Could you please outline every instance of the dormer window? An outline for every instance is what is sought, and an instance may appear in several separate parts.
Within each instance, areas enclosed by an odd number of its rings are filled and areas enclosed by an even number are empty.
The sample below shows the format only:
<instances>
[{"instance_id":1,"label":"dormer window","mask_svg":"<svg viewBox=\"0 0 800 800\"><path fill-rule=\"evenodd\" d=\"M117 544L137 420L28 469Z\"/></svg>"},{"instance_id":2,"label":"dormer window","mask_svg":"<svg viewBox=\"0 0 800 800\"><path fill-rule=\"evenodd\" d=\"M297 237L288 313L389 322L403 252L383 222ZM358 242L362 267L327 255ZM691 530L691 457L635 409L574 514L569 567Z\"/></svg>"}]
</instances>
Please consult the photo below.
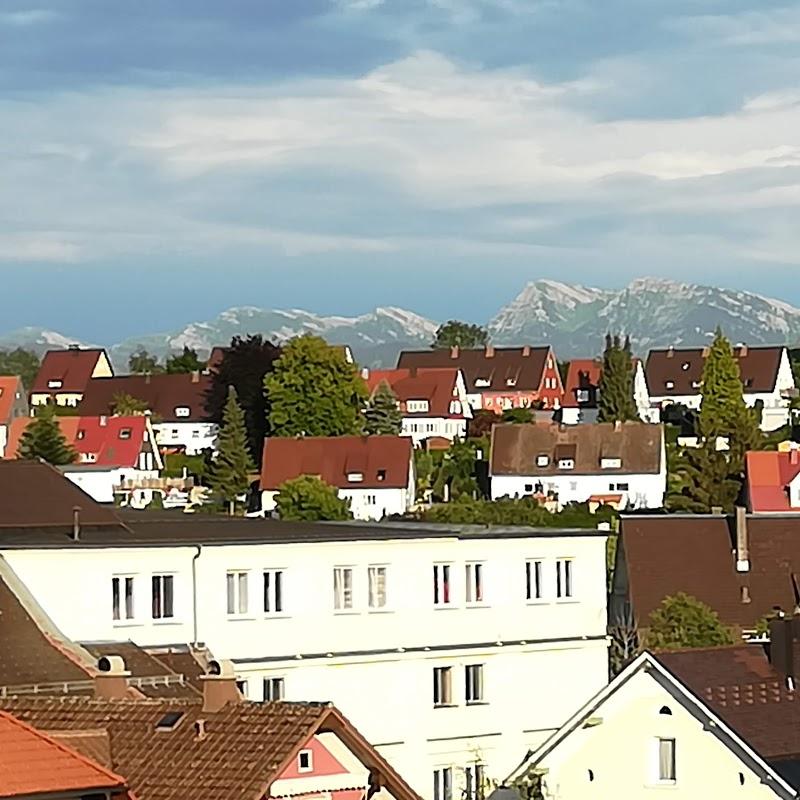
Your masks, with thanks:
<instances>
[{"instance_id":1,"label":"dormer window","mask_svg":"<svg viewBox=\"0 0 800 800\"><path fill-rule=\"evenodd\" d=\"M348 482L354 483L363 482L364 477L362 472L347 472L347 478Z\"/></svg>"},{"instance_id":2,"label":"dormer window","mask_svg":"<svg viewBox=\"0 0 800 800\"><path fill-rule=\"evenodd\" d=\"M423 400L418 399L414 400L408 400L406 404L406 410L410 413L423 413L429 411L429 402L427 399Z\"/></svg>"},{"instance_id":3,"label":"dormer window","mask_svg":"<svg viewBox=\"0 0 800 800\"><path fill-rule=\"evenodd\" d=\"M130 428L122 428L119 432L119 438L124 440L132 438L131 437L132 432Z\"/></svg>"},{"instance_id":4,"label":"dormer window","mask_svg":"<svg viewBox=\"0 0 800 800\"><path fill-rule=\"evenodd\" d=\"M517 378L515 377L510 377L506 379L506 386L510 388L516 386L517 384Z\"/></svg>"},{"instance_id":5,"label":"dormer window","mask_svg":"<svg viewBox=\"0 0 800 800\"><path fill-rule=\"evenodd\" d=\"M558 460L558 468L562 470L570 470L574 469L575 465L574 459L568 458L563 458Z\"/></svg>"},{"instance_id":6,"label":"dormer window","mask_svg":"<svg viewBox=\"0 0 800 800\"><path fill-rule=\"evenodd\" d=\"M190 417L190 408L185 406L175 407L175 417Z\"/></svg>"},{"instance_id":7,"label":"dormer window","mask_svg":"<svg viewBox=\"0 0 800 800\"><path fill-rule=\"evenodd\" d=\"M48 381L48 389L58 389L62 388L63 381L59 379L53 379Z\"/></svg>"},{"instance_id":8,"label":"dormer window","mask_svg":"<svg viewBox=\"0 0 800 800\"><path fill-rule=\"evenodd\" d=\"M576 392L576 398L577 402L581 403L585 403L589 402L589 389L577 389Z\"/></svg>"},{"instance_id":9,"label":"dormer window","mask_svg":"<svg viewBox=\"0 0 800 800\"><path fill-rule=\"evenodd\" d=\"M97 460L97 453L82 453L80 456L80 460L85 463L95 463Z\"/></svg>"},{"instance_id":10,"label":"dormer window","mask_svg":"<svg viewBox=\"0 0 800 800\"><path fill-rule=\"evenodd\" d=\"M690 368L690 362L686 361L688 362L683 362L681 367L683 371L688 371Z\"/></svg>"},{"instance_id":11,"label":"dormer window","mask_svg":"<svg viewBox=\"0 0 800 800\"><path fill-rule=\"evenodd\" d=\"M540 454L537 456L536 463L537 467L548 467L550 459L548 455L544 454Z\"/></svg>"},{"instance_id":12,"label":"dormer window","mask_svg":"<svg viewBox=\"0 0 800 800\"><path fill-rule=\"evenodd\" d=\"M81 440L85 439L85 437L86 433L84 429L79 429L77 433L76 438L77 440Z\"/></svg>"},{"instance_id":13,"label":"dormer window","mask_svg":"<svg viewBox=\"0 0 800 800\"><path fill-rule=\"evenodd\" d=\"M622 462L621 458L615 457L602 457L601 460L601 469L620 469L622 466Z\"/></svg>"},{"instance_id":14,"label":"dormer window","mask_svg":"<svg viewBox=\"0 0 800 800\"><path fill-rule=\"evenodd\" d=\"M696 380L694 381L692 381L692 388L697 389L699 389L701 386L701 382Z\"/></svg>"},{"instance_id":15,"label":"dormer window","mask_svg":"<svg viewBox=\"0 0 800 800\"><path fill-rule=\"evenodd\" d=\"M483 388L489 387L491 384L491 380L488 378L475 378L475 386Z\"/></svg>"},{"instance_id":16,"label":"dormer window","mask_svg":"<svg viewBox=\"0 0 800 800\"><path fill-rule=\"evenodd\" d=\"M378 482L384 482L386 479L386 474L387 474L385 469L379 469L377 472L377 478Z\"/></svg>"},{"instance_id":17,"label":"dormer window","mask_svg":"<svg viewBox=\"0 0 800 800\"><path fill-rule=\"evenodd\" d=\"M668 390L673 390L675 386L674 381L668 380L666 381L665 382L665 388Z\"/></svg>"}]
</instances>

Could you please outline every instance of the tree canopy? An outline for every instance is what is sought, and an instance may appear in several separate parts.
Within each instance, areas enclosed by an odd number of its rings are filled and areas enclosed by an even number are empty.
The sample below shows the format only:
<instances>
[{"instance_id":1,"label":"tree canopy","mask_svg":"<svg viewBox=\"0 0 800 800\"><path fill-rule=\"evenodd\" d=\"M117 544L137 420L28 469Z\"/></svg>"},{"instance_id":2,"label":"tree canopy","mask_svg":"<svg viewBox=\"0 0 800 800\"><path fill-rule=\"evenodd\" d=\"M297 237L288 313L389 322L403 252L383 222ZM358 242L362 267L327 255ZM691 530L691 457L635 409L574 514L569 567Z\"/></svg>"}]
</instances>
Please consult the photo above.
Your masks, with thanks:
<instances>
[{"instance_id":1,"label":"tree canopy","mask_svg":"<svg viewBox=\"0 0 800 800\"><path fill-rule=\"evenodd\" d=\"M197 351L184 345L182 353L169 356L166 361L166 370L167 374L188 373L205 370L207 364L198 358Z\"/></svg>"},{"instance_id":2,"label":"tree canopy","mask_svg":"<svg viewBox=\"0 0 800 800\"><path fill-rule=\"evenodd\" d=\"M622 342L619 335L612 336L608 334L606 338L602 372L599 385L598 422L637 421L639 418L634 398L634 372L629 338Z\"/></svg>"},{"instance_id":3,"label":"tree canopy","mask_svg":"<svg viewBox=\"0 0 800 800\"><path fill-rule=\"evenodd\" d=\"M449 320L441 325L437 330L432 344L432 348L447 348L457 346L464 349L484 347L489 341L488 331L484 327L456 320Z\"/></svg>"},{"instance_id":4,"label":"tree canopy","mask_svg":"<svg viewBox=\"0 0 800 800\"><path fill-rule=\"evenodd\" d=\"M372 435L400 435L402 428L402 414L399 407L397 398L389 385L386 381L381 381L369 399L364 413L365 421L365 433Z\"/></svg>"},{"instance_id":5,"label":"tree canopy","mask_svg":"<svg viewBox=\"0 0 800 800\"><path fill-rule=\"evenodd\" d=\"M76 461L77 454L67 441L59 426L54 407L46 405L37 407L36 416L27 426L21 437L18 452L18 457L26 459L41 459L55 466L70 464Z\"/></svg>"},{"instance_id":6,"label":"tree canopy","mask_svg":"<svg viewBox=\"0 0 800 800\"><path fill-rule=\"evenodd\" d=\"M340 499L336 488L329 485L316 476L303 475L285 482L279 487L276 499L276 507L279 517L283 520L306 521L342 521L352 519L349 500Z\"/></svg>"},{"instance_id":7,"label":"tree canopy","mask_svg":"<svg viewBox=\"0 0 800 800\"><path fill-rule=\"evenodd\" d=\"M164 367L159 362L157 357L150 354L145 348L139 348L136 352L132 353L128 361L129 371L133 374L159 374L164 372Z\"/></svg>"},{"instance_id":8,"label":"tree canopy","mask_svg":"<svg viewBox=\"0 0 800 800\"><path fill-rule=\"evenodd\" d=\"M529 424L535 421L534 412L529 408L510 408L502 412L501 420L503 423L520 424Z\"/></svg>"},{"instance_id":9,"label":"tree canopy","mask_svg":"<svg viewBox=\"0 0 800 800\"><path fill-rule=\"evenodd\" d=\"M711 608L694 597L682 592L664 599L659 607L650 614L647 636L647 646L653 649L673 649L706 647L733 644L732 632L721 622L717 613Z\"/></svg>"},{"instance_id":10,"label":"tree canopy","mask_svg":"<svg viewBox=\"0 0 800 800\"><path fill-rule=\"evenodd\" d=\"M473 412L473 417L468 422L468 435L472 438L476 438L489 435L493 426L501 421L501 416L489 409L480 409Z\"/></svg>"},{"instance_id":11,"label":"tree canopy","mask_svg":"<svg viewBox=\"0 0 800 800\"><path fill-rule=\"evenodd\" d=\"M148 403L125 392L119 392L113 396L112 401L111 410L114 415L123 416L141 415L148 411Z\"/></svg>"},{"instance_id":12,"label":"tree canopy","mask_svg":"<svg viewBox=\"0 0 800 800\"><path fill-rule=\"evenodd\" d=\"M16 375L20 377L25 387L29 390L40 368L40 360L35 352L19 347L11 350L0 350L0 375Z\"/></svg>"},{"instance_id":13,"label":"tree canopy","mask_svg":"<svg viewBox=\"0 0 800 800\"><path fill-rule=\"evenodd\" d=\"M317 336L304 335L288 341L264 382L269 403L268 426L272 436L333 436L361 434L364 427L363 411L367 396L366 386L354 365L348 362L344 354Z\"/></svg>"}]
</instances>

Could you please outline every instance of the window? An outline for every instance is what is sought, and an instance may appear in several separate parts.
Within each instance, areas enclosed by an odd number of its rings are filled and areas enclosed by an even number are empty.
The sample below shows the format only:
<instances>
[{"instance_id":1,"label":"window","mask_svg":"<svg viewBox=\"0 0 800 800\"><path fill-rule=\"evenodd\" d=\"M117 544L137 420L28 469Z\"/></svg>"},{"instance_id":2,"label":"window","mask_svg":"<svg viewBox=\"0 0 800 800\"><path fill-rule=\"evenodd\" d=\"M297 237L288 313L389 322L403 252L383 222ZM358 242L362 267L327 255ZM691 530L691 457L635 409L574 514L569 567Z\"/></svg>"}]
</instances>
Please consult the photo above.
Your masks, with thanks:
<instances>
[{"instance_id":1,"label":"window","mask_svg":"<svg viewBox=\"0 0 800 800\"><path fill-rule=\"evenodd\" d=\"M673 381L665 381L665 388L668 390L673 390L675 385Z\"/></svg>"},{"instance_id":2,"label":"window","mask_svg":"<svg viewBox=\"0 0 800 800\"><path fill-rule=\"evenodd\" d=\"M569 598L573 597L573 563L572 559L561 559L556 561L556 598Z\"/></svg>"},{"instance_id":3,"label":"window","mask_svg":"<svg viewBox=\"0 0 800 800\"><path fill-rule=\"evenodd\" d=\"M466 591L466 599L467 603L480 603L484 601L483 574L485 566L481 563L467 563L465 567Z\"/></svg>"},{"instance_id":4,"label":"window","mask_svg":"<svg viewBox=\"0 0 800 800\"><path fill-rule=\"evenodd\" d=\"M281 613L284 609L283 598L283 570L268 569L263 571L263 591L264 613L269 614Z\"/></svg>"},{"instance_id":5,"label":"window","mask_svg":"<svg viewBox=\"0 0 800 800\"><path fill-rule=\"evenodd\" d=\"M134 576L117 576L112 578L112 614L113 620L131 620L135 618L134 595Z\"/></svg>"},{"instance_id":6,"label":"window","mask_svg":"<svg viewBox=\"0 0 800 800\"><path fill-rule=\"evenodd\" d=\"M48 389L59 389L63 386L62 380L58 379L53 379L48 381Z\"/></svg>"},{"instance_id":7,"label":"window","mask_svg":"<svg viewBox=\"0 0 800 800\"><path fill-rule=\"evenodd\" d=\"M547 467L549 464L549 456L545 454L541 454L537 456L536 463L538 467Z\"/></svg>"},{"instance_id":8,"label":"window","mask_svg":"<svg viewBox=\"0 0 800 800\"><path fill-rule=\"evenodd\" d=\"M244 571L239 571L235 572L228 572L226 577L227 583L227 611L228 615L242 615L248 613L248 573Z\"/></svg>"},{"instance_id":9,"label":"window","mask_svg":"<svg viewBox=\"0 0 800 800\"><path fill-rule=\"evenodd\" d=\"M243 698L248 698L248 681L245 679L236 679L236 686Z\"/></svg>"},{"instance_id":10,"label":"window","mask_svg":"<svg viewBox=\"0 0 800 800\"><path fill-rule=\"evenodd\" d=\"M353 571L352 567L336 567L334 570L334 608L337 610L345 610L353 608Z\"/></svg>"},{"instance_id":11,"label":"window","mask_svg":"<svg viewBox=\"0 0 800 800\"><path fill-rule=\"evenodd\" d=\"M311 750L303 750L299 752L298 757L297 766L298 772L309 772L313 771L313 755Z\"/></svg>"},{"instance_id":12,"label":"window","mask_svg":"<svg viewBox=\"0 0 800 800\"><path fill-rule=\"evenodd\" d=\"M476 664L465 666L465 700L467 704L483 703L484 699L483 672L484 668L484 664Z\"/></svg>"},{"instance_id":13,"label":"window","mask_svg":"<svg viewBox=\"0 0 800 800\"><path fill-rule=\"evenodd\" d=\"M174 617L174 575L153 575L151 580L152 588L152 619L168 619Z\"/></svg>"},{"instance_id":14,"label":"window","mask_svg":"<svg viewBox=\"0 0 800 800\"><path fill-rule=\"evenodd\" d=\"M359 482L363 482L363 473L359 472L348 472L346 476L349 483L350 482L355 483Z\"/></svg>"},{"instance_id":15,"label":"window","mask_svg":"<svg viewBox=\"0 0 800 800\"><path fill-rule=\"evenodd\" d=\"M441 606L451 604L451 595L450 578L451 564L435 564L433 567L434 601L434 605Z\"/></svg>"},{"instance_id":16,"label":"window","mask_svg":"<svg viewBox=\"0 0 800 800\"><path fill-rule=\"evenodd\" d=\"M77 433L77 440L81 440L85 439L86 431L83 429L79 429Z\"/></svg>"},{"instance_id":17,"label":"window","mask_svg":"<svg viewBox=\"0 0 800 800\"><path fill-rule=\"evenodd\" d=\"M406 403L406 410L410 413L423 413L429 411L429 400L418 400L408 400Z\"/></svg>"},{"instance_id":18,"label":"window","mask_svg":"<svg viewBox=\"0 0 800 800\"><path fill-rule=\"evenodd\" d=\"M130 440L132 432L130 428L122 428L119 432L119 438L122 440Z\"/></svg>"},{"instance_id":19,"label":"window","mask_svg":"<svg viewBox=\"0 0 800 800\"><path fill-rule=\"evenodd\" d=\"M558 464L558 468L564 470L569 470L574 469L574 459L568 458L559 459Z\"/></svg>"},{"instance_id":20,"label":"window","mask_svg":"<svg viewBox=\"0 0 800 800\"><path fill-rule=\"evenodd\" d=\"M589 389L578 389L576 392L576 398L577 402L582 403L589 403Z\"/></svg>"},{"instance_id":21,"label":"window","mask_svg":"<svg viewBox=\"0 0 800 800\"><path fill-rule=\"evenodd\" d=\"M690 368L690 362L687 361L682 363L682 367L681 367L683 371L688 371Z\"/></svg>"},{"instance_id":22,"label":"window","mask_svg":"<svg viewBox=\"0 0 800 800\"><path fill-rule=\"evenodd\" d=\"M484 793L485 771L484 765L480 764L472 764L465 767L465 800L484 800Z\"/></svg>"},{"instance_id":23,"label":"window","mask_svg":"<svg viewBox=\"0 0 800 800\"><path fill-rule=\"evenodd\" d=\"M474 382L476 387L490 387L491 383L490 379L486 378L476 378Z\"/></svg>"},{"instance_id":24,"label":"window","mask_svg":"<svg viewBox=\"0 0 800 800\"><path fill-rule=\"evenodd\" d=\"M275 702L284 700L284 678L281 677L263 678L263 700L266 702Z\"/></svg>"},{"instance_id":25,"label":"window","mask_svg":"<svg viewBox=\"0 0 800 800\"><path fill-rule=\"evenodd\" d=\"M181 406L175 408L175 417L190 417L190 411L189 407Z\"/></svg>"},{"instance_id":26,"label":"window","mask_svg":"<svg viewBox=\"0 0 800 800\"><path fill-rule=\"evenodd\" d=\"M447 706L452 705L452 667L438 667L433 669L433 696L434 706Z\"/></svg>"},{"instance_id":27,"label":"window","mask_svg":"<svg viewBox=\"0 0 800 800\"><path fill-rule=\"evenodd\" d=\"M386 469L380 469L378 470L377 471L377 480L380 482L385 482L387 473Z\"/></svg>"},{"instance_id":28,"label":"window","mask_svg":"<svg viewBox=\"0 0 800 800\"><path fill-rule=\"evenodd\" d=\"M657 740L658 750L658 781L672 783L676 782L676 744L675 739L669 738L660 738Z\"/></svg>"},{"instance_id":29,"label":"window","mask_svg":"<svg viewBox=\"0 0 800 800\"><path fill-rule=\"evenodd\" d=\"M517 378L515 377L510 377L506 379L506 385L507 387L512 388L516 386L517 382Z\"/></svg>"},{"instance_id":30,"label":"window","mask_svg":"<svg viewBox=\"0 0 800 800\"><path fill-rule=\"evenodd\" d=\"M377 504L377 496L373 494L370 494L365 496L365 501L367 505L371 505L373 506Z\"/></svg>"},{"instance_id":31,"label":"window","mask_svg":"<svg viewBox=\"0 0 800 800\"><path fill-rule=\"evenodd\" d=\"M612 458L606 457L601 459L601 469L620 469L622 465L622 461L621 458Z\"/></svg>"},{"instance_id":32,"label":"window","mask_svg":"<svg viewBox=\"0 0 800 800\"><path fill-rule=\"evenodd\" d=\"M197 429L193 429L192 432L192 438L200 438L201 434L201 432Z\"/></svg>"},{"instance_id":33,"label":"window","mask_svg":"<svg viewBox=\"0 0 800 800\"><path fill-rule=\"evenodd\" d=\"M542 560L528 560L525 565L526 575L526 600L530 601L542 599L543 594L542 577Z\"/></svg>"},{"instance_id":34,"label":"window","mask_svg":"<svg viewBox=\"0 0 800 800\"><path fill-rule=\"evenodd\" d=\"M533 484L526 484L525 483L524 488L525 493L529 493L528 494L533 492Z\"/></svg>"},{"instance_id":35,"label":"window","mask_svg":"<svg viewBox=\"0 0 800 800\"><path fill-rule=\"evenodd\" d=\"M386 566L376 566L368 566L368 604L370 609L382 609L386 607L387 603L387 570Z\"/></svg>"},{"instance_id":36,"label":"window","mask_svg":"<svg viewBox=\"0 0 800 800\"><path fill-rule=\"evenodd\" d=\"M446 767L434 770L434 785L433 800L452 800L453 795L452 790L452 768Z\"/></svg>"}]
</instances>

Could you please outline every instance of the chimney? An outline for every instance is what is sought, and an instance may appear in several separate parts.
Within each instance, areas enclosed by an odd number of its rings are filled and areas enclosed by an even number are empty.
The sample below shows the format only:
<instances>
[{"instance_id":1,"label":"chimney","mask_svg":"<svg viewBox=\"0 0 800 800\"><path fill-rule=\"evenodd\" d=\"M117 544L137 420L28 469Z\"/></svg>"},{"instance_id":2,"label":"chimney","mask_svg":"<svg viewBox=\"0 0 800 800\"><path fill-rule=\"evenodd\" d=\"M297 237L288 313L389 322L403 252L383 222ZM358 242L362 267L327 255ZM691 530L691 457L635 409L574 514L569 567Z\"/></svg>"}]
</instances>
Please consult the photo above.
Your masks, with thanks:
<instances>
[{"instance_id":1,"label":"chimney","mask_svg":"<svg viewBox=\"0 0 800 800\"><path fill-rule=\"evenodd\" d=\"M522 357L526 358L530 356L531 349L529 345L525 345L522 349Z\"/></svg>"},{"instance_id":2,"label":"chimney","mask_svg":"<svg viewBox=\"0 0 800 800\"><path fill-rule=\"evenodd\" d=\"M370 369L366 367L365 367L361 369L361 376L363 380L367 381L369 378L370 373Z\"/></svg>"},{"instance_id":3,"label":"chimney","mask_svg":"<svg viewBox=\"0 0 800 800\"><path fill-rule=\"evenodd\" d=\"M710 352L710 348L706 345L702 350L701 354L703 359L709 358L708 357Z\"/></svg>"},{"instance_id":4,"label":"chimney","mask_svg":"<svg viewBox=\"0 0 800 800\"><path fill-rule=\"evenodd\" d=\"M789 452L789 461L792 466L796 466L800 461L800 452L797 447L792 447Z\"/></svg>"},{"instance_id":5,"label":"chimney","mask_svg":"<svg viewBox=\"0 0 800 800\"><path fill-rule=\"evenodd\" d=\"M198 370L193 370L191 373L191 384L195 384L199 383L200 377L200 371Z\"/></svg>"},{"instance_id":6,"label":"chimney","mask_svg":"<svg viewBox=\"0 0 800 800\"><path fill-rule=\"evenodd\" d=\"M747 357L749 350L747 345L742 342L739 346L739 350L738 354L739 358L743 358Z\"/></svg>"},{"instance_id":7,"label":"chimney","mask_svg":"<svg viewBox=\"0 0 800 800\"><path fill-rule=\"evenodd\" d=\"M459 346L455 345L450 348L450 358L453 359L457 359L459 356Z\"/></svg>"},{"instance_id":8,"label":"chimney","mask_svg":"<svg viewBox=\"0 0 800 800\"><path fill-rule=\"evenodd\" d=\"M127 698L128 683L127 679L131 673L126 671L124 661L120 656L110 655L100 658L97 665L98 673L94 678L94 694L96 699L104 699L111 700Z\"/></svg>"},{"instance_id":9,"label":"chimney","mask_svg":"<svg viewBox=\"0 0 800 800\"><path fill-rule=\"evenodd\" d=\"M144 378L145 376L145 384L149 385L151 381L151 374L150 372L146 372Z\"/></svg>"},{"instance_id":10,"label":"chimney","mask_svg":"<svg viewBox=\"0 0 800 800\"><path fill-rule=\"evenodd\" d=\"M107 416L105 415L100 415L99 419L99 423L100 427L106 427L107 425Z\"/></svg>"},{"instance_id":11,"label":"chimney","mask_svg":"<svg viewBox=\"0 0 800 800\"><path fill-rule=\"evenodd\" d=\"M76 343L71 343L73 344L69 344L68 349L71 351L79 351L80 349L80 345Z\"/></svg>"},{"instance_id":12,"label":"chimney","mask_svg":"<svg viewBox=\"0 0 800 800\"><path fill-rule=\"evenodd\" d=\"M203 719L197 719L194 724L195 730L195 741L201 741L206 738L206 721Z\"/></svg>"},{"instance_id":13,"label":"chimney","mask_svg":"<svg viewBox=\"0 0 800 800\"><path fill-rule=\"evenodd\" d=\"M72 538L74 541L78 541L80 537L80 510L81 510L79 506L73 506L73 515Z\"/></svg>"},{"instance_id":14,"label":"chimney","mask_svg":"<svg viewBox=\"0 0 800 800\"><path fill-rule=\"evenodd\" d=\"M201 677L203 688L203 713L213 713L219 711L228 703L241 703L243 698L237 686L233 664L228 660L210 660L208 667L208 673Z\"/></svg>"},{"instance_id":15,"label":"chimney","mask_svg":"<svg viewBox=\"0 0 800 800\"><path fill-rule=\"evenodd\" d=\"M494 346L490 345L486 345L485 350L485 358L490 359L488 358L493 358L495 354L495 350Z\"/></svg>"},{"instance_id":16,"label":"chimney","mask_svg":"<svg viewBox=\"0 0 800 800\"><path fill-rule=\"evenodd\" d=\"M788 617L780 610L777 615L769 621L769 659L775 670L781 674L788 689L794 689L795 678L794 647L798 632L797 627L798 619L794 617Z\"/></svg>"},{"instance_id":17,"label":"chimney","mask_svg":"<svg viewBox=\"0 0 800 800\"><path fill-rule=\"evenodd\" d=\"M736 566L737 572L749 572L750 568L749 551L749 544L747 522L747 511L745 507L737 506L735 510L736 553Z\"/></svg>"},{"instance_id":18,"label":"chimney","mask_svg":"<svg viewBox=\"0 0 800 800\"><path fill-rule=\"evenodd\" d=\"M670 345L667 351L666 356L668 358L673 358L675 353L674 346Z\"/></svg>"},{"instance_id":19,"label":"chimney","mask_svg":"<svg viewBox=\"0 0 800 800\"><path fill-rule=\"evenodd\" d=\"M614 423L614 431L619 433L622 429L622 422L619 420L615 420Z\"/></svg>"}]
</instances>

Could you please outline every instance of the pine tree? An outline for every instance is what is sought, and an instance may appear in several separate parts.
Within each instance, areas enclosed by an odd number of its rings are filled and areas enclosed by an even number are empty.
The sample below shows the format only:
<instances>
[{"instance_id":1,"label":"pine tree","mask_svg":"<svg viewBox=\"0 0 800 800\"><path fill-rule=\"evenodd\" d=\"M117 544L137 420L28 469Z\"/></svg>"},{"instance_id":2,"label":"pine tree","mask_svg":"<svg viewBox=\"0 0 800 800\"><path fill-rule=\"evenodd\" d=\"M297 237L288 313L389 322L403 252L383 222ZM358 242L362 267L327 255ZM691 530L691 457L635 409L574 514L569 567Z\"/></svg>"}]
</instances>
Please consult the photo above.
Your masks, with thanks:
<instances>
[{"instance_id":1,"label":"pine tree","mask_svg":"<svg viewBox=\"0 0 800 800\"><path fill-rule=\"evenodd\" d=\"M243 412L238 403L235 389L230 386L217 445L217 455L210 468L209 485L213 493L219 495L224 502L228 504L229 514L234 514L236 498L247 491L249 484L249 474L254 468L247 446L247 434Z\"/></svg>"},{"instance_id":2,"label":"pine tree","mask_svg":"<svg viewBox=\"0 0 800 800\"><path fill-rule=\"evenodd\" d=\"M30 423L22 434L18 450L18 457L25 459L41 459L55 466L66 465L74 462L77 457L77 453L68 443L60 427L53 406L46 405L38 407L36 416Z\"/></svg>"},{"instance_id":3,"label":"pine tree","mask_svg":"<svg viewBox=\"0 0 800 800\"><path fill-rule=\"evenodd\" d=\"M716 439L702 442L698 448L687 448L681 453L673 453L669 467L669 492L666 503L668 510L695 513L710 513L713 508L720 508L725 512L732 512L741 486L739 477L732 469L728 453L716 449Z\"/></svg>"},{"instance_id":4,"label":"pine tree","mask_svg":"<svg viewBox=\"0 0 800 800\"><path fill-rule=\"evenodd\" d=\"M622 344L619 335L612 336L608 333L603 359L603 367L599 385L598 422L638 421L639 417L634 398L634 373L629 338Z\"/></svg>"},{"instance_id":5,"label":"pine tree","mask_svg":"<svg viewBox=\"0 0 800 800\"><path fill-rule=\"evenodd\" d=\"M368 435L400 435L402 428L402 414L398 406L398 400L387 381L381 381L368 402L365 412L365 430Z\"/></svg>"}]
</instances>

